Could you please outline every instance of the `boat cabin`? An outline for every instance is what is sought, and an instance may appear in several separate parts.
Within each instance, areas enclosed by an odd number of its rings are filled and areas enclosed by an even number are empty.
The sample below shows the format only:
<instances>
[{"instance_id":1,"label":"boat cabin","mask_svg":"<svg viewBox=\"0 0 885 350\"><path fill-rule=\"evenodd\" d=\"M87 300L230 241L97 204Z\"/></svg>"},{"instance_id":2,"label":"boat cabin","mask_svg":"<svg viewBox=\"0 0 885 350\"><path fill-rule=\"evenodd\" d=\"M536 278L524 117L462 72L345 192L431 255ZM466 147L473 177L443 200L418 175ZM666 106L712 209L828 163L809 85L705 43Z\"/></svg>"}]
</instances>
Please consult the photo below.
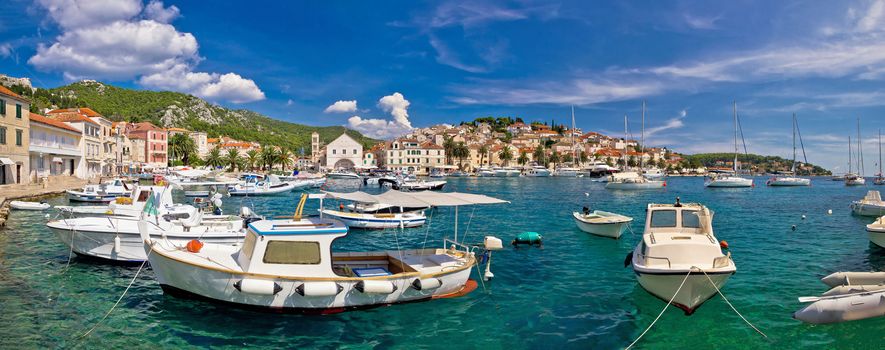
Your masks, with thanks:
<instances>
[{"instance_id":1,"label":"boat cabin","mask_svg":"<svg viewBox=\"0 0 885 350\"><path fill-rule=\"evenodd\" d=\"M676 204L648 204L645 231L640 246L641 258L645 258L646 265L650 267L672 268L683 265L694 265L702 268L713 267L721 267L728 264L729 258L723 255L719 244L713 235L712 224L713 212L703 205L694 203L681 203L677 200ZM708 261L712 265L699 266L698 261Z\"/></svg>"}]
</instances>

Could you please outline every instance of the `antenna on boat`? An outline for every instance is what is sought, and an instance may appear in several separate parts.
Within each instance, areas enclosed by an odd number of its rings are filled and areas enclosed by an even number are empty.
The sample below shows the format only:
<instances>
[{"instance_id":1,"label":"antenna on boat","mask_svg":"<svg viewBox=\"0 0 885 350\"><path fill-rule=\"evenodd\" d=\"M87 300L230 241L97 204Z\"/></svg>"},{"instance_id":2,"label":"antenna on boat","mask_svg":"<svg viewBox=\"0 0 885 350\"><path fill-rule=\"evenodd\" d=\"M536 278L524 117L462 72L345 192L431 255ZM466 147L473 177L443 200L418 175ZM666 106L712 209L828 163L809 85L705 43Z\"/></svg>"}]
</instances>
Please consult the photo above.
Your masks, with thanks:
<instances>
[{"instance_id":1,"label":"antenna on boat","mask_svg":"<svg viewBox=\"0 0 885 350\"><path fill-rule=\"evenodd\" d=\"M300 221L302 218L303 211L306 200L308 198L307 194L303 193L302 193L301 197L294 213L293 218L294 221Z\"/></svg>"}]
</instances>

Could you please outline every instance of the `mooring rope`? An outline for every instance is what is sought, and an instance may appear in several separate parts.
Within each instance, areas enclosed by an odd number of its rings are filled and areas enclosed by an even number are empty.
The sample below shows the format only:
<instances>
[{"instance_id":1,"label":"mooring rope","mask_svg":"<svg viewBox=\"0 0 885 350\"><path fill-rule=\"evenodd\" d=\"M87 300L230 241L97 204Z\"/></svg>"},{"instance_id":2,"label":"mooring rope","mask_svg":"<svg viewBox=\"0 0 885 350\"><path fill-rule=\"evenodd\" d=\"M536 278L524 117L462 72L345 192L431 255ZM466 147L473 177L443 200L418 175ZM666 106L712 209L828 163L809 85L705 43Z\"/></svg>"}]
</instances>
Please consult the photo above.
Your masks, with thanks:
<instances>
[{"instance_id":1,"label":"mooring rope","mask_svg":"<svg viewBox=\"0 0 885 350\"><path fill-rule=\"evenodd\" d=\"M722 298L731 308L744 322L761 335L765 338L768 336L765 334L746 319L732 304L724 295L716 285L707 273L703 270L701 270L716 290L717 292Z\"/></svg>"},{"instance_id":2,"label":"mooring rope","mask_svg":"<svg viewBox=\"0 0 885 350\"><path fill-rule=\"evenodd\" d=\"M426 221L426 228L425 233L424 240L422 244L422 250L426 249L426 245L429 234L430 228L433 222L432 221L433 216L435 211L436 211L436 207L431 207L430 210L430 214L427 220Z\"/></svg>"},{"instance_id":3,"label":"mooring rope","mask_svg":"<svg viewBox=\"0 0 885 350\"><path fill-rule=\"evenodd\" d=\"M676 296L684 285L691 273L694 268L690 269L676 291L665 306L651 324L629 345L624 349L626 350L631 348L652 328L675 299Z\"/></svg>"}]
</instances>

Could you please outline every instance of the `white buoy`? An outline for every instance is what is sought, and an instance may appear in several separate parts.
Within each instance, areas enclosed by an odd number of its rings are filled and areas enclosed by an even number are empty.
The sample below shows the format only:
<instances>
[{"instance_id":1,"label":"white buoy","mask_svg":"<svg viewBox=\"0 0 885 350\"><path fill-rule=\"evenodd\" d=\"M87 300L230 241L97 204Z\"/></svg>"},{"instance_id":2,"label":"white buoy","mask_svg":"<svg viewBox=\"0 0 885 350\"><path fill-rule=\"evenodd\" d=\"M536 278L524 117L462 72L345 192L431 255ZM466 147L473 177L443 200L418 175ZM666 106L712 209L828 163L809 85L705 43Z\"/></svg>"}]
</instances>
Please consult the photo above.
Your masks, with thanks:
<instances>
[{"instance_id":1,"label":"white buoy","mask_svg":"<svg viewBox=\"0 0 885 350\"><path fill-rule=\"evenodd\" d=\"M805 220L806 219L806 215L803 214L801 217L802 220Z\"/></svg>"},{"instance_id":2,"label":"white buoy","mask_svg":"<svg viewBox=\"0 0 885 350\"><path fill-rule=\"evenodd\" d=\"M589 197L589 193L585 192L585 194L584 192L585 196Z\"/></svg>"},{"instance_id":3,"label":"white buoy","mask_svg":"<svg viewBox=\"0 0 885 350\"><path fill-rule=\"evenodd\" d=\"M832 215L832 209L829 209L827 212L828 215Z\"/></svg>"}]
</instances>

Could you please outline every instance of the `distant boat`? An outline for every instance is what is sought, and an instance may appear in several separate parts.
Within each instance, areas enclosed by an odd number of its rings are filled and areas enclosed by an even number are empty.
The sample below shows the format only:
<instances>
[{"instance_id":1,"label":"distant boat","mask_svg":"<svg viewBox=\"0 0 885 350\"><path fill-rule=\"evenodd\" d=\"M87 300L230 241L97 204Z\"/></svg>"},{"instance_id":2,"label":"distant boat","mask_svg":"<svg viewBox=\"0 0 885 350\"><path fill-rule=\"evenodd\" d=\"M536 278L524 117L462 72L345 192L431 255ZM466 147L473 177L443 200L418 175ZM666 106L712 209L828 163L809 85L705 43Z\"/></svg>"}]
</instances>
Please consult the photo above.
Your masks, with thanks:
<instances>
[{"instance_id":1,"label":"distant boat","mask_svg":"<svg viewBox=\"0 0 885 350\"><path fill-rule=\"evenodd\" d=\"M738 160L739 151L738 146L738 117L736 111L736 101L733 106L734 134L734 148L733 173L725 172L713 172L705 181L705 187L722 188L730 188L753 187L753 180L739 176L740 170L740 164Z\"/></svg>"},{"instance_id":2,"label":"distant boat","mask_svg":"<svg viewBox=\"0 0 885 350\"><path fill-rule=\"evenodd\" d=\"M661 189L667 186L663 180L655 180L649 179L642 175L642 154L640 154L640 168L639 172L633 171L628 171L627 152L627 117L625 114L624 119L625 134L624 138L623 165L623 171L618 173L614 173L609 177L605 187L606 189L621 190L640 190ZM643 135L644 133L644 126L645 104L643 101L642 113L643 123ZM639 149L642 150L641 144Z\"/></svg>"},{"instance_id":3,"label":"distant boat","mask_svg":"<svg viewBox=\"0 0 885 350\"><path fill-rule=\"evenodd\" d=\"M857 122L857 141L858 153L854 160L857 166L856 170L860 173L854 173L852 167L853 163L852 158L853 155L851 147L851 138L849 135L849 172L845 176L845 186L861 186L865 185L865 179L863 176L864 170L863 172L862 146L860 136L860 123L858 117Z\"/></svg>"},{"instance_id":4,"label":"distant boat","mask_svg":"<svg viewBox=\"0 0 885 350\"><path fill-rule=\"evenodd\" d=\"M547 177L551 176L551 172L545 167L541 166L533 166L526 171L525 176L530 177Z\"/></svg>"},{"instance_id":5,"label":"distant boat","mask_svg":"<svg viewBox=\"0 0 885 350\"><path fill-rule=\"evenodd\" d=\"M585 212L573 212L573 217L579 229L585 232L600 236L618 239L634 219L620 214L597 210L591 212L585 208Z\"/></svg>"},{"instance_id":6,"label":"distant boat","mask_svg":"<svg viewBox=\"0 0 885 350\"><path fill-rule=\"evenodd\" d=\"M879 162L879 169L874 180L874 185L885 185L885 177L883 177L882 154L881 131L879 128L878 138Z\"/></svg>"},{"instance_id":7,"label":"distant boat","mask_svg":"<svg viewBox=\"0 0 885 350\"><path fill-rule=\"evenodd\" d=\"M794 112L792 120L793 124L792 129L793 136L792 140L793 146L793 159L791 169L789 172L782 175L775 175L766 182L768 186L810 186L811 180L806 178L802 178L795 176L797 169L797 165L796 158L797 154L796 141L796 137L798 130L798 123ZM803 155L805 158L804 144L802 146ZM799 134L800 140L800 144L802 144L801 138L801 134ZM807 156L804 161L807 165Z\"/></svg>"}]
</instances>

